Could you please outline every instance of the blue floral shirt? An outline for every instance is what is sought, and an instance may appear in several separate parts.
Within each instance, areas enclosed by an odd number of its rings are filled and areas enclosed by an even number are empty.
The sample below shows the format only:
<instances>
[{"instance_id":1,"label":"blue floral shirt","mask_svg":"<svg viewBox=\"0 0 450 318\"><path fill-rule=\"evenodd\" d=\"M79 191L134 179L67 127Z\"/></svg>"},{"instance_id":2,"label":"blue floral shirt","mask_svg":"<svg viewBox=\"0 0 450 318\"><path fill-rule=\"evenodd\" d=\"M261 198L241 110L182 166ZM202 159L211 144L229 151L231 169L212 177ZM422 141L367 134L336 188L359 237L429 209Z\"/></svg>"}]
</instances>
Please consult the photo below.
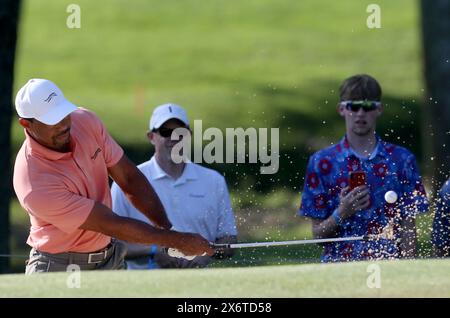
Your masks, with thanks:
<instances>
[{"instance_id":1,"label":"blue floral shirt","mask_svg":"<svg viewBox=\"0 0 450 318\"><path fill-rule=\"evenodd\" d=\"M324 252L321 258L323 262L396 258L400 257L398 243L400 221L408 215L412 216L419 212L427 212L429 205L414 155L405 148L385 142L377 136L377 144L376 149L370 158L361 158L352 151L346 136L337 144L317 152L310 157L307 169L299 215L321 220L327 219L339 205L339 196L342 189L349 185L349 172L354 171L364 171L367 176L367 184L370 190L371 199L369 207L344 220L340 226L340 232L339 237L347 237L381 233L382 229L389 224L393 224L396 239L392 240L383 239L366 241L353 241L324 244ZM391 204L386 202L384 198L385 193L391 190L398 194L398 200Z\"/></svg>"},{"instance_id":2,"label":"blue floral shirt","mask_svg":"<svg viewBox=\"0 0 450 318\"><path fill-rule=\"evenodd\" d=\"M441 190L438 197L436 204L436 211L433 223L432 239L433 245L440 249L450 249L450 180L448 180Z\"/></svg>"}]
</instances>

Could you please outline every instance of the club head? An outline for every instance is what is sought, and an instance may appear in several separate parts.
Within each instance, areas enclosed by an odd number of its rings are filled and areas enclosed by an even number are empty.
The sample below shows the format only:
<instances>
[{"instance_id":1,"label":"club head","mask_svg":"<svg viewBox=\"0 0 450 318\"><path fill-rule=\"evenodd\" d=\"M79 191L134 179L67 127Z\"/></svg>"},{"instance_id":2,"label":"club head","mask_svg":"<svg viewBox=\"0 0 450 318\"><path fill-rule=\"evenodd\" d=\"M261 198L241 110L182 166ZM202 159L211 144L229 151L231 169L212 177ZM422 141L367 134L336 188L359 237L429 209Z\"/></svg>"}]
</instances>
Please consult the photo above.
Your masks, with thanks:
<instances>
[{"instance_id":1,"label":"club head","mask_svg":"<svg viewBox=\"0 0 450 318\"><path fill-rule=\"evenodd\" d=\"M383 228L381 233L377 234L371 234L365 235L363 239L366 240L376 240L381 239L390 240L394 240L395 238L394 231L394 227L392 223L392 222L388 224Z\"/></svg>"}]
</instances>

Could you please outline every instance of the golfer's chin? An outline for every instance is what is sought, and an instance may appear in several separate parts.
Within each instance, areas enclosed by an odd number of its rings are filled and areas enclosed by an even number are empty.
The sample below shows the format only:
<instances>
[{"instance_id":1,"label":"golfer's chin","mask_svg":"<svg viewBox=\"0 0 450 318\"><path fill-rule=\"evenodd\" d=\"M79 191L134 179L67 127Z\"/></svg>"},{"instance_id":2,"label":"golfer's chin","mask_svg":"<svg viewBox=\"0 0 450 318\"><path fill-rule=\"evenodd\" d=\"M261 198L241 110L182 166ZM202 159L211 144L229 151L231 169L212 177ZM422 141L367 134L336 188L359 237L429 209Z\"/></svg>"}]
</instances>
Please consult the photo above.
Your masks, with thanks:
<instances>
[{"instance_id":1,"label":"golfer's chin","mask_svg":"<svg viewBox=\"0 0 450 318\"><path fill-rule=\"evenodd\" d=\"M58 141L54 143L53 148L58 151L61 152L68 152L71 150L70 137L63 141L61 142L59 139Z\"/></svg>"}]
</instances>

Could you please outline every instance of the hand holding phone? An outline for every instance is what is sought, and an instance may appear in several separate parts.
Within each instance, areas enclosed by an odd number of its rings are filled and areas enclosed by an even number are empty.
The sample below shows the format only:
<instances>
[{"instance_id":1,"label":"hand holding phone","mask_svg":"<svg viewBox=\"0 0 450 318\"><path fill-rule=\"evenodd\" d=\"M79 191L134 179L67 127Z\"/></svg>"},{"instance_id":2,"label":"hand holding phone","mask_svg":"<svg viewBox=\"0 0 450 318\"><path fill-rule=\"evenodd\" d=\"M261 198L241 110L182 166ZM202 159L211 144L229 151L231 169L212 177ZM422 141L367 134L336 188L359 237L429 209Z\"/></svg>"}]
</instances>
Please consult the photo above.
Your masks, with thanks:
<instances>
[{"instance_id":1,"label":"hand holding phone","mask_svg":"<svg viewBox=\"0 0 450 318\"><path fill-rule=\"evenodd\" d=\"M338 209L339 216L343 219L347 219L349 217L362 210L367 209L370 205L370 194L369 189L370 188L366 187L360 191L355 191L355 193L351 192L356 188L362 186L367 185L367 177L365 172L361 171L357 171L353 172L350 172L349 179L349 186L341 190L340 201Z\"/></svg>"},{"instance_id":2,"label":"hand holding phone","mask_svg":"<svg viewBox=\"0 0 450 318\"><path fill-rule=\"evenodd\" d=\"M350 191L354 189L359 186L366 185L367 183L367 179L366 175L364 171L353 171L351 172L350 173L350 178L349 183L350 187Z\"/></svg>"}]
</instances>

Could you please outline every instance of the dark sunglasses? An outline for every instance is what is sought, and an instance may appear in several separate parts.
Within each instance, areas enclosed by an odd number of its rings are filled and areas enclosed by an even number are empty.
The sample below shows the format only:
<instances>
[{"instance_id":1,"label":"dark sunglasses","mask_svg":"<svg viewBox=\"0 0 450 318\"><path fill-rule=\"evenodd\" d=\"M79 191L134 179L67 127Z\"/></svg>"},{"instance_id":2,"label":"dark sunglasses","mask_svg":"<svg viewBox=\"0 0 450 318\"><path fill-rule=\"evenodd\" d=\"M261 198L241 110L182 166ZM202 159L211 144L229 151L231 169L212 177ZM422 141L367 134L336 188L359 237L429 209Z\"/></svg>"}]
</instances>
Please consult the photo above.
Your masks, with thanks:
<instances>
[{"instance_id":1,"label":"dark sunglasses","mask_svg":"<svg viewBox=\"0 0 450 318\"><path fill-rule=\"evenodd\" d=\"M158 128L160 129L156 129L152 131L159 133L158 134L161 136L165 138L167 138L171 136L174 129L167 128L163 127Z\"/></svg>"},{"instance_id":2,"label":"dark sunglasses","mask_svg":"<svg viewBox=\"0 0 450 318\"><path fill-rule=\"evenodd\" d=\"M380 107L381 106L381 102L377 101L372 101L363 100L359 101L343 101L339 103L344 106L347 110L354 112L358 112L361 108L366 112L372 111Z\"/></svg>"},{"instance_id":3,"label":"dark sunglasses","mask_svg":"<svg viewBox=\"0 0 450 318\"><path fill-rule=\"evenodd\" d=\"M165 138L171 137L174 130L178 128L187 128L183 126L181 127L177 127L173 129L168 128L164 127L160 127L159 129L154 129L153 132L155 132L159 134L161 136Z\"/></svg>"}]
</instances>

